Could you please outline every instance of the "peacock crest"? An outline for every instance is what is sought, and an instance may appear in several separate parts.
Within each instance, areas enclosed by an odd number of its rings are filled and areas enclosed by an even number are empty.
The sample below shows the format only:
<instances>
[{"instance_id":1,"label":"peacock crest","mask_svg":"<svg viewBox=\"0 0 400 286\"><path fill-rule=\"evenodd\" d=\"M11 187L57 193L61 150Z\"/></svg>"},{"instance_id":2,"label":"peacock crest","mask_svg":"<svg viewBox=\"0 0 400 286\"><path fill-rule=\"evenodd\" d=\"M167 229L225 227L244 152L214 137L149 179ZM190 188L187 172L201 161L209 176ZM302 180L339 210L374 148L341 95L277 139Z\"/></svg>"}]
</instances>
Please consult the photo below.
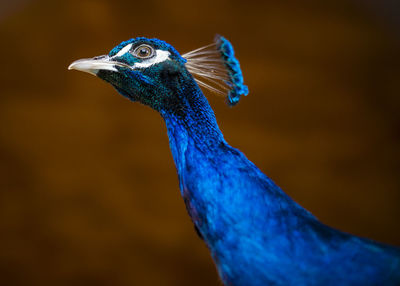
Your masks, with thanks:
<instances>
[{"instance_id":1,"label":"peacock crest","mask_svg":"<svg viewBox=\"0 0 400 286\"><path fill-rule=\"evenodd\" d=\"M230 42L224 37L217 35L212 43L189 52L181 56L187 60L186 67L188 70L194 77L199 86L200 86L227 97L227 101L230 106L234 106L239 102L241 95L247 95L249 91L247 86L244 84L239 62L235 57L233 48Z\"/></svg>"}]
</instances>

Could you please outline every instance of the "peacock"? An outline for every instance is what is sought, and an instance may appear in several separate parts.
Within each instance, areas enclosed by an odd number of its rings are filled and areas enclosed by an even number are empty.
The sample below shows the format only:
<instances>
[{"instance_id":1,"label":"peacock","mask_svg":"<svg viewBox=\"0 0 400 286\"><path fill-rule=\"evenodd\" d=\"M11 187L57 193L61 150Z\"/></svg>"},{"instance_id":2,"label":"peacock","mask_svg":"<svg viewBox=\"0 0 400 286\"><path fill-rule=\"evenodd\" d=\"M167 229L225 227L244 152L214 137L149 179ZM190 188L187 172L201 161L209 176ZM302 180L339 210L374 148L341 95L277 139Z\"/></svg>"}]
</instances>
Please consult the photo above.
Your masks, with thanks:
<instances>
[{"instance_id":1,"label":"peacock","mask_svg":"<svg viewBox=\"0 0 400 286\"><path fill-rule=\"evenodd\" d=\"M170 147L178 175L180 191L197 232L210 251L222 282L228 286L302 285L400 285L400 248L387 245L339 231L321 223L315 216L295 202L238 150L228 144L218 126L214 113L200 87L225 95L228 106L235 106L241 97L248 94L248 88L244 84L240 66L230 42L222 36L216 36L213 43L182 55L171 45L161 40L138 37L122 42L105 55L73 62L68 68L93 74L109 83L122 95L133 101L149 106L161 115L166 124Z\"/></svg>"}]
</instances>

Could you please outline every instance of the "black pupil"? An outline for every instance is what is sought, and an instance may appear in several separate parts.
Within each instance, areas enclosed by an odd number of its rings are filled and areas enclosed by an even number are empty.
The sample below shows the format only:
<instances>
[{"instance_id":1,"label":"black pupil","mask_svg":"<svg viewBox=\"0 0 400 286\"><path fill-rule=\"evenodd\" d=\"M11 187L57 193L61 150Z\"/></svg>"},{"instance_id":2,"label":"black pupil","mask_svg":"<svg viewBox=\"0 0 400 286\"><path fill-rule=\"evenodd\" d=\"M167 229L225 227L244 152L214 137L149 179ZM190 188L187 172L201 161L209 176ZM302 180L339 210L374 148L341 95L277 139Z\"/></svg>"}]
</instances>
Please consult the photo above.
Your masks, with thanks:
<instances>
[{"instance_id":1,"label":"black pupil","mask_svg":"<svg viewBox=\"0 0 400 286\"><path fill-rule=\"evenodd\" d=\"M143 57L148 55L149 53L149 49L146 47L142 47L144 48L140 48L139 53L139 55Z\"/></svg>"}]
</instances>

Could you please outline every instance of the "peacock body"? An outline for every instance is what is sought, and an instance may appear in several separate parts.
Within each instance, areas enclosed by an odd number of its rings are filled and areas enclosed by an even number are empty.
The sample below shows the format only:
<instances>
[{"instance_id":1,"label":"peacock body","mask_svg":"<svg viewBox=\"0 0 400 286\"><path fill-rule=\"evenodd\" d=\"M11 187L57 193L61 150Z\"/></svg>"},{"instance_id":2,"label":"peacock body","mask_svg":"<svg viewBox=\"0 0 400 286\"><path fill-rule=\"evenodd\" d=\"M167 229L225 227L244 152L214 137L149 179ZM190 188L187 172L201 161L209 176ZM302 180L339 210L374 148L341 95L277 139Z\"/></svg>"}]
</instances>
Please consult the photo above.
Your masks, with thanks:
<instances>
[{"instance_id":1,"label":"peacock body","mask_svg":"<svg viewBox=\"0 0 400 286\"><path fill-rule=\"evenodd\" d=\"M141 38L128 40L115 47L108 55L76 61L68 68L89 72L110 83L125 97L149 106L160 113L166 123L171 150L178 174L180 190L188 212L199 234L208 247L224 284L236 286L288 285L400 285L400 249L338 231L323 224L309 212L297 204L238 150L230 146L225 140L217 124L213 111L198 85L226 95L228 104L235 105L242 95L247 95L248 89L244 84L239 64L234 55L231 44L224 37L218 37L212 45L181 55L170 45L157 39Z\"/></svg>"}]
</instances>

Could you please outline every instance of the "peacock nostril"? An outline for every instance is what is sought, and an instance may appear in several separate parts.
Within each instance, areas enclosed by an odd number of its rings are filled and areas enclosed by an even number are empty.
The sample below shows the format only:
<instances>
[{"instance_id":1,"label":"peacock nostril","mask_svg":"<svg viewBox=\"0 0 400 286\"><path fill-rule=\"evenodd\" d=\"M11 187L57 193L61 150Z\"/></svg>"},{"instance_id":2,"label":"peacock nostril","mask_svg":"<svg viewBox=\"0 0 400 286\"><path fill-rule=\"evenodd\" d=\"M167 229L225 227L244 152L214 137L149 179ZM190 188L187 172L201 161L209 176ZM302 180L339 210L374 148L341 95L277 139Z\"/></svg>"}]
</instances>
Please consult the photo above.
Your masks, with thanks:
<instances>
[{"instance_id":1,"label":"peacock nostril","mask_svg":"<svg viewBox=\"0 0 400 286\"><path fill-rule=\"evenodd\" d=\"M107 56L105 55L100 55L102 56L97 56L92 59L94 60L98 60L107 58Z\"/></svg>"}]
</instances>

